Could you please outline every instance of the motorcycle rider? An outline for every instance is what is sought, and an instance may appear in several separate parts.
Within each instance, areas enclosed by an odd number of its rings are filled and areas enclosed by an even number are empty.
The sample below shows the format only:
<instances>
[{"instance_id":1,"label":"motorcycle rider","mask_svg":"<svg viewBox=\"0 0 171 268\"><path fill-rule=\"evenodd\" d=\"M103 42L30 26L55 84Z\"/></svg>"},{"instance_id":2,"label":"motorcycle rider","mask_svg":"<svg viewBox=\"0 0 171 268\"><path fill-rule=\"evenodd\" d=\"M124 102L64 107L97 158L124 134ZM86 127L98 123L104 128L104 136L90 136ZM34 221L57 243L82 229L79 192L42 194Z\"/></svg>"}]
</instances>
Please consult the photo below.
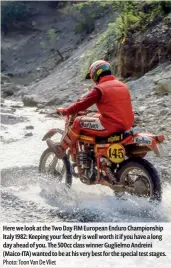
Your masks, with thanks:
<instances>
[{"instance_id":1,"label":"motorcycle rider","mask_svg":"<svg viewBox=\"0 0 171 268\"><path fill-rule=\"evenodd\" d=\"M90 91L87 95L80 100L66 108L58 108L56 111L63 115L69 115L76 114L81 111L83 111L95 104L97 105L98 111L100 113L97 113L92 116L88 115L84 115L76 117L72 126L65 135L61 143L56 145L51 148L55 153L58 158L63 158L65 154L65 151L75 143L79 137L80 133L87 135L106 137L116 132L120 132L125 131L129 129L133 126L134 121L134 117L129 90L125 84L118 80L113 76L111 71L111 67L109 63L103 60L99 60L91 64L86 79L92 79L96 85Z\"/></svg>"}]
</instances>

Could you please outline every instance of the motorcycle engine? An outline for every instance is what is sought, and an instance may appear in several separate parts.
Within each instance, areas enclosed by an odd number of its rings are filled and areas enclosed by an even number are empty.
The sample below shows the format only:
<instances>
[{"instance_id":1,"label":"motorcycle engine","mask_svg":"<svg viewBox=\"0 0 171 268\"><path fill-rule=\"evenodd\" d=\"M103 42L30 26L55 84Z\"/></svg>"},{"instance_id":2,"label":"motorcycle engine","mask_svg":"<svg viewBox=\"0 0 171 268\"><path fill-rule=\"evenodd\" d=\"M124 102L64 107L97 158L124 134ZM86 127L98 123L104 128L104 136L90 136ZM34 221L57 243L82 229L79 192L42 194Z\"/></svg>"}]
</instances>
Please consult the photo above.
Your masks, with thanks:
<instances>
[{"instance_id":1,"label":"motorcycle engine","mask_svg":"<svg viewBox=\"0 0 171 268\"><path fill-rule=\"evenodd\" d=\"M95 160L93 147L89 146L86 149L86 150L79 152L77 156L77 164L82 167L80 168L83 170L83 174L80 177L81 182L88 185L93 184L94 181L96 177L97 173L96 169L95 168Z\"/></svg>"}]
</instances>

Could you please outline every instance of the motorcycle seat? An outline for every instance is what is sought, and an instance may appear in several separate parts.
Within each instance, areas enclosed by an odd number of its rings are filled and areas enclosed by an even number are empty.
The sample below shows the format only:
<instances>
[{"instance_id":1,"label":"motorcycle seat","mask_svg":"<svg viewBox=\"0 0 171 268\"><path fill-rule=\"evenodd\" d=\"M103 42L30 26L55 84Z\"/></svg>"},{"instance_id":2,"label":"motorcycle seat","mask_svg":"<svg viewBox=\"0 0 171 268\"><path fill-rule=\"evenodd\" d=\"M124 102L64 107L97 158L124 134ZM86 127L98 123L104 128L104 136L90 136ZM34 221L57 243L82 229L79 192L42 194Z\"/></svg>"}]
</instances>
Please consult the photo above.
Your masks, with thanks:
<instances>
[{"instance_id":1,"label":"motorcycle seat","mask_svg":"<svg viewBox=\"0 0 171 268\"><path fill-rule=\"evenodd\" d=\"M105 137L101 137L97 136L95 138L96 143L100 144L109 143L115 143L119 142L123 140L130 135L131 135L130 131L128 130L129 131L120 132L116 132L110 135Z\"/></svg>"}]
</instances>

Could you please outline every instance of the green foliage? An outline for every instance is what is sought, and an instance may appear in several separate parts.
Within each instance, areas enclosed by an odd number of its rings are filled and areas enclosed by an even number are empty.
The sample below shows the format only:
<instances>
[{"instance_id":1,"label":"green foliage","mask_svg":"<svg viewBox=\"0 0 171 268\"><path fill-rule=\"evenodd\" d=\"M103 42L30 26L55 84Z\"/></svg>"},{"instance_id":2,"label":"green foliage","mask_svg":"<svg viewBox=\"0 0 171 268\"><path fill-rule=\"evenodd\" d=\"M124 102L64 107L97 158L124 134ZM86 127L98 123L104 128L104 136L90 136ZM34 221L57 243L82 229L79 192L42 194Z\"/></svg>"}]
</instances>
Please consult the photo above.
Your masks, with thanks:
<instances>
[{"instance_id":1,"label":"green foliage","mask_svg":"<svg viewBox=\"0 0 171 268\"><path fill-rule=\"evenodd\" d=\"M57 40L58 42L59 37L55 29L51 28L52 29L49 29L47 33L48 37L48 38L47 42L41 42L40 44L43 49L47 49L54 50L56 46Z\"/></svg>"},{"instance_id":2,"label":"green foliage","mask_svg":"<svg viewBox=\"0 0 171 268\"><path fill-rule=\"evenodd\" d=\"M141 4L140 2L132 1L124 1L120 2L120 0L115 7L116 8L120 10L120 16L116 21L114 25L115 29L115 32L118 39L122 38L126 39L127 35L128 35L128 31L136 28L137 25L138 27L141 20L142 20L141 15L142 15L141 8Z\"/></svg>"},{"instance_id":3,"label":"green foliage","mask_svg":"<svg viewBox=\"0 0 171 268\"><path fill-rule=\"evenodd\" d=\"M40 43L40 44L43 49L47 49L48 47L47 43L43 42Z\"/></svg>"},{"instance_id":4,"label":"green foliage","mask_svg":"<svg viewBox=\"0 0 171 268\"><path fill-rule=\"evenodd\" d=\"M90 34L94 29L94 22L92 18L90 18L88 19L83 17L81 21L82 22L80 22L74 27L74 31L76 34L87 33L85 34Z\"/></svg>"},{"instance_id":5,"label":"green foliage","mask_svg":"<svg viewBox=\"0 0 171 268\"><path fill-rule=\"evenodd\" d=\"M55 46L57 41L58 41L59 37L55 29L51 28L53 29L49 29L48 32L49 44L50 42L51 47L54 47Z\"/></svg>"},{"instance_id":6,"label":"green foliage","mask_svg":"<svg viewBox=\"0 0 171 268\"><path fill-rule=\"evenodd\" d=\"M149 25L159 19L170 10L171 6L171 1L141 1L143 2L135 1L104 1L99 3L103 7L110 4L114 10L119 12L120 16L113 23L109 23L108 28L99 38L91 51L90 51L84 56L82 64L83 68L82 69L82 76L84 77L91 63L97 60L102 59L112 61L113 68L115 68L115 61L121 52L121 48L124 43L129 37L129 32L133 33L137 31L142 31L146 30Z\"/></svg>"},{"instance_id":7,"label":"green foliage","mask_svg":"<svg viewBox=\"0 0 171 268\"><path fill-rule=\"evenodd\" d=\"M80 34L84 33L88 34L92 32L94 29L94 21L102 16L107 11L109 4L104 8L101 4L101 2L93 1L86 1L82 2L79 2L75 4L71 3L64 8L61 12L65 14L66 15L72 16L77 23L77 24L74 28L75 33Z\"/></svg>"},{"instance_id":8,"label":"green foliage","mask_svg":"<svg viewBox=\"0 0 171 268\"><path fill-rule=\"evenodd\" d=\"M115 34L116 32L116 37L119 38L122 36L126 38L127 34L128 34L128 30L131 29L132 25L140 21L141 18L139 16L135 16L133 13L133 12L130 11L126 13L124 12L122 13L118 19L117 17L115 24L114 22Z\"/></svg>"},{"instance_id":9,"label":"green foliage","mask_svg":"<svg viewBox=\"0 0 171 268\"><path fill-rule=\"evenodd\" d=\"M110 5L111 7L112 5L113 10L121 12L124 11L124 12L132 10L136 7L137 3L139 4L139 2L133 1L118 1L112 0L114 1L106 1L100 2L100 6L105 7Z\"/></svg>"},{"instance_id":10,"label":"green foliage","mask_svg":"<svg viewBox=\"0 0 171 268\"><path fill-rule=\"evenodd\" d=\"M47 34L48 38L47 42L41 42L40 44L43 50L44 49L48 49L52 51L54 55L58 55L62 61L63 59L64 61L64 58L60 51L56 48L57 40L58 42L59 38L58 34L55 29L52 28L48 30Z\"/></svg>"},{"instance_id":11,"label":"green foliage","mask_svg":"<svg viewBox=\"0 0 171 268\"><path fill-rule=\"evenodd\" d=\"M1 4L1 20L2 30L8 30L14 26L15 26L16 22L25 21L29 16L29 11L28 11L24 2L14 1L2 1Z\"/></svg>"},{"instance_id":12,"label":"green foliage","mask_svg":"<svg viewBox=\"0 0 171 268\"><path fill-rule=\"evenodd\" d=\"M146 18L148 21L152 21L159 17L161 17L170 12L171 10L171 2L169 1L150 1L150 3L148 3L146 15Z\"/></svg>"},{"instance_id":13,"label":"green foliage","mask_svg":"<svg viewBox=\"0 0 171 268\"><path fill-rule=\"evenodd\" d=\"M100 36L96 42L92 50L87 52L82 60L82 65L83 67L81 71L81 76L84 78L88 70L90 65L95 61L100 59L109 60L114 57L117 52L117 47L116 34L115 30L114 23L111 23L106 31L102 34Z\"/></svg>"},{"instance_id":14,"label":"green foliage","mask_svg":"<svg viewBox=\"0 0 171 268\"><path fill-rule=\"evenodd\" d=\"M168 14L171 10L171 2L170 0L166 1L152 0L153 1L148 0L146 1L108 1L100 2L100 6L105 6L110 4L113 8L116 11L120 12L120 16L116 21L115 25L116 35L119 39L122 35L126 38L128 31L133 30L133 31L140 30L144 30L153 22L158 19L160 19L165 15L163 14Z\"/></svg>"},{"instance_id":15,"label":"green foliage","mask_svg":"<svg viewBox=\"0 0 171 268\"><path fill-rule=\"evenodd\" d=\"M23 2L19 2L14 1L10 2L2 2L1 12L2 14L2 22L14 20L23 20L27 14L27 12L25 4Z\"/></svg>"},{"instance_id":16,"label":"green foliage","mask_svg":"<svg viewBox=\"0 0 171 268\"><path fill-rule=\"evenodd\" d=\"M104 7L105 6L110 4L113 8L113 9L119 11L121 15L117 18L115 22L111 23L109 23L108 28L103 34L101 34L96 43L93 49L86 54L84 58L82 73L83 78L84 77L91 63L97 60L102 59L109 60L109 61L115 57L118 52L119 47L118 46L118 39L120 40L121 37L126 37L129 29L132 25L140 21L140 17L136 15L134 11L135 9L135 5L136 4L131 1L126 1L128 2L122 1L106 1L104 2L100 2L100 5ZM85 61L85 57L86 59L86 63L84 63Z\"/></svg>"}]
</instances>

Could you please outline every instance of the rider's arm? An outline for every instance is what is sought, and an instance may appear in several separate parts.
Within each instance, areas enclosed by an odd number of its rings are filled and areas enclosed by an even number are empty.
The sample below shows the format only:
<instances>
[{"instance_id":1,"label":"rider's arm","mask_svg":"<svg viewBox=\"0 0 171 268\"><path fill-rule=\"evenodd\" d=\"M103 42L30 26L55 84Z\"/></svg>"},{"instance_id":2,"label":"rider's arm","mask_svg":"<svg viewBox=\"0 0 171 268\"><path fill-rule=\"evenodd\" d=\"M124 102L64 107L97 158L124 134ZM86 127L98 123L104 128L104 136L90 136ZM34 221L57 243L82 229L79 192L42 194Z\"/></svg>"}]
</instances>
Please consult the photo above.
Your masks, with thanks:
<instances>
[{"instance_id":1,"label":"rider's arm","mask_svg":"<svg viewBox=\"0 0 171 268\"><path fill-rule=\"evenodd\" d=\"M65 114L68 115L75 114L81 111L83 111L90 107L94 104L98 102L99 100L100 102L101 97L101 93L99 89L95 88L93 88L88 94L87 96L86 96L82 99L77 102L66 108L65 109Z\"/></svg>"}]
</instances>

